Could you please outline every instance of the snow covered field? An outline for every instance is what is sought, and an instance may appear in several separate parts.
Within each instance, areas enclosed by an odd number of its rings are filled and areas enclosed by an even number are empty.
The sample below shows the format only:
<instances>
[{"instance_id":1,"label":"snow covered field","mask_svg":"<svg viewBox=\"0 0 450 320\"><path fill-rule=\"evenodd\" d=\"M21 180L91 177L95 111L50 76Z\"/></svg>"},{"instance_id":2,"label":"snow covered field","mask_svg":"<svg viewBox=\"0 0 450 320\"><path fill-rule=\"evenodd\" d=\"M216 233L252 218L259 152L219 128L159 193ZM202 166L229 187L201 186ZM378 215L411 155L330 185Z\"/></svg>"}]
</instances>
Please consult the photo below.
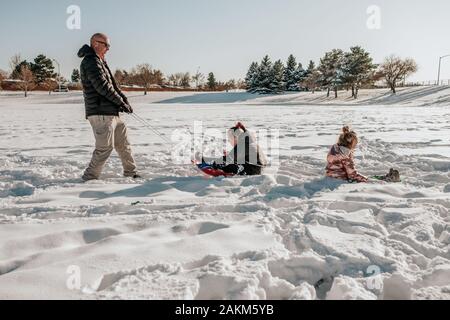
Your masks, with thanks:
<instances>
[{"instance_id":1,"label":"snow covered field","mask_svg":"<svg viewBox=\"0 0 450 320\"><path fill-rule=\"evenodd\" d=\"M102 180L82 184L80 177L91 156L94 136L85 117L80 93L46 95L33 93L27 100L9 92L0 94L0 274L0 299L18 298L47 299L401 299L450 299L450 112L446 91L418 88L390 99L386 96L367 97L363 90L360 98L368 105L351 105L352 101L342 97L339 101L350 105L316 105L325 102L323 93L314 96L299 94L254 99L245 93L213 94L158 93L130 98L136 112L169 138L174 129L191 128L196 120L211 128L228 128L240 119L251 129L273 128L280 130L280 169L261 176L207 179L190 165L177 165L170 162L171 150L161 139L132 118L125 115L136 159L145 180L137 182L122 177L120 162L115 153L105 168ZM344 184L323 177L326 154L344 124L351 124L361 137L356 160L361 173L368 175L384 174L392 167L399 168L403 183ZM423 99L423 90L429 90L433 98ZM384 105L373 105L380 100Z\"/></svg>"}]
</instances>

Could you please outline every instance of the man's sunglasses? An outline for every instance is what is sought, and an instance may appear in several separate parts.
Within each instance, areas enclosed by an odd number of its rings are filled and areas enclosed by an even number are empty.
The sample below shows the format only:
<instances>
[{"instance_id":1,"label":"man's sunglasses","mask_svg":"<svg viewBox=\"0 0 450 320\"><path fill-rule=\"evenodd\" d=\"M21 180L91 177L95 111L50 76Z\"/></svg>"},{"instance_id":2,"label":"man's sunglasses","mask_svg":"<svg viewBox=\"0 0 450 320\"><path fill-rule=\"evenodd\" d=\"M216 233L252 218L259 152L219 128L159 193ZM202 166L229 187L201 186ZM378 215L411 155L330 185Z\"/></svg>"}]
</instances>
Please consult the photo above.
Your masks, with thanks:
<instances>
[{"instance_id":1,"label":"man's sunglasses","mask_svg":"<svg viewBox=\"0 0 450 320\"><path fill-rule=\"evenodd\" d=\"M95 41L102 44L105 46L105 47L109 49L111 46L109 43L97 40Z\"/></svg>"}]
</instances>

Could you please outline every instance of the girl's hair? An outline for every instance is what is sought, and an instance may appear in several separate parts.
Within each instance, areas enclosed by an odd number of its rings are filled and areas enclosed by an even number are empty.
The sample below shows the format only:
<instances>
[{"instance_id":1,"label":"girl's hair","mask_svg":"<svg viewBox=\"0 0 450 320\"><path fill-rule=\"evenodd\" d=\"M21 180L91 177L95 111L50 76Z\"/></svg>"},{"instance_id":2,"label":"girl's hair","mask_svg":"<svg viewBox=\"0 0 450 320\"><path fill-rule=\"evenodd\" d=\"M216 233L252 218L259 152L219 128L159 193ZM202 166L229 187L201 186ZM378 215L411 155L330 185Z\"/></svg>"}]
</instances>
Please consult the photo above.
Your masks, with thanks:
<instances>
[{"instance_id":1,"label":"girl's hair","mask_svg":"<svg viewBox=\"0 0 450 320\"><path fill-rule=\"evenodd\" d=\"M235 139L238 141L245 132L240 128L236 128L235 127L228 129L228 137L231 142L234 138Z\"/></svg>"},{"instance_id":2,"label":"girl's hair","mask_svg":"<svg viewBox=\"0 0 450 320\"><path fill-rule=\"evenodd\" d=\"M228 130L228 136L231 141L233 138L239 140L243 134L247 132L246 128L244 126L241 122L238 122L236 125Z\"/></svg>"},{"instance_id":3,"label":"girl's hair","mask_svg":"<svg viewBox=\"0 0 450 320\"><path fill-rule=\"evenodd\" d=\"M347 126L345 126L342 128L342 132L338 140L338 145L341 146L349 148L356 139L356 144L358 141L357 134Z\"/></svg>"}]
</instances>

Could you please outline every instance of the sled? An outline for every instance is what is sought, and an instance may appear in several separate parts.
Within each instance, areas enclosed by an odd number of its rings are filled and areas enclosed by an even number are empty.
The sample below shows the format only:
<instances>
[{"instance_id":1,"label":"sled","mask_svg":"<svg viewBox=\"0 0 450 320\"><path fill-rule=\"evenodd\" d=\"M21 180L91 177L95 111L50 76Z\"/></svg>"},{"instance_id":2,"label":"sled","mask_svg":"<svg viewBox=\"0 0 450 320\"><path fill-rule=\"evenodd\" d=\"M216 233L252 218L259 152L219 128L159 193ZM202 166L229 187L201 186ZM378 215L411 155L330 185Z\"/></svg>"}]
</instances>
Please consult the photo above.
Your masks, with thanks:
<instances>
[{"instance_id":1,"label":"sled","mask_svg":"<svg viewBox=\"0 0 450 320\"><path fill-rule=\"evenodd\" d=\"M220 169L214 168L211 164L205 163L197 163L193 161L193 164L203 173L209 176L216 177L231 177L235 175L236 174L228 173L227 173Z\"/></svg>"},{"instance_id":2,"label":"sled","mask_svg":"<svg viewBox=\"0 0 450 320\"><path fill-rule=\"evenodd\" d=\"M387 180L386 177L387 176L382 176L377 175L369 177L375 180L387 182L394 183L398 183L402 182L401 180L391 181Z\"/></svg>"},{"instance_id":3,"label":"sled","mask_svg":"<svg viewBox=\"0 0 450 320\"><path fill-rule=\"evenodd\" d=\"M372 178L377 180L382 181L388 182L397 183L401 182L400 175L399 171L395 169L391 168L388 174L382 176L378 175L372 176Z\"/></svg>"}]
</instances>

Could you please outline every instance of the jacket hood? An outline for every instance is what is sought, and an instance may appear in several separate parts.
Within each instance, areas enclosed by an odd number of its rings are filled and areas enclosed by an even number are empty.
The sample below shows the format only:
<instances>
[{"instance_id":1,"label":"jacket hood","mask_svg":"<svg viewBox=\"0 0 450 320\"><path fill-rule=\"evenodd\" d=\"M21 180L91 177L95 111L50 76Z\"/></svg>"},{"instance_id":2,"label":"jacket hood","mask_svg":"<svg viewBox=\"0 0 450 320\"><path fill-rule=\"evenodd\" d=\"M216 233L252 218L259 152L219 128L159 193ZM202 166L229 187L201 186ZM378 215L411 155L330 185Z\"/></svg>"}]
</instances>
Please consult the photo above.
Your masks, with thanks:
<instances>
[{"instance_id":1,"label":"jacket hood","mask_svg":"<svg viewBox=\"0 0 450 320\"><path fill-rule=\"evenodd\" d=\"M77 54L79 58L83 58L83 57L91 55L95 55L96 54L92 47L86 44L78 51L78 54Z\"/></svg>"},{"instance_id":2,"label":"jacket hood","mask_svg":"<svg viewBox=\"0 0 450 320\"><path fill-rule=\"evenodd\" d=\"M342 154L344 154L346 156L350 156L352 152L352 150L346 147L342 146L338 146Z\"/></svg>"}]
</instances>

